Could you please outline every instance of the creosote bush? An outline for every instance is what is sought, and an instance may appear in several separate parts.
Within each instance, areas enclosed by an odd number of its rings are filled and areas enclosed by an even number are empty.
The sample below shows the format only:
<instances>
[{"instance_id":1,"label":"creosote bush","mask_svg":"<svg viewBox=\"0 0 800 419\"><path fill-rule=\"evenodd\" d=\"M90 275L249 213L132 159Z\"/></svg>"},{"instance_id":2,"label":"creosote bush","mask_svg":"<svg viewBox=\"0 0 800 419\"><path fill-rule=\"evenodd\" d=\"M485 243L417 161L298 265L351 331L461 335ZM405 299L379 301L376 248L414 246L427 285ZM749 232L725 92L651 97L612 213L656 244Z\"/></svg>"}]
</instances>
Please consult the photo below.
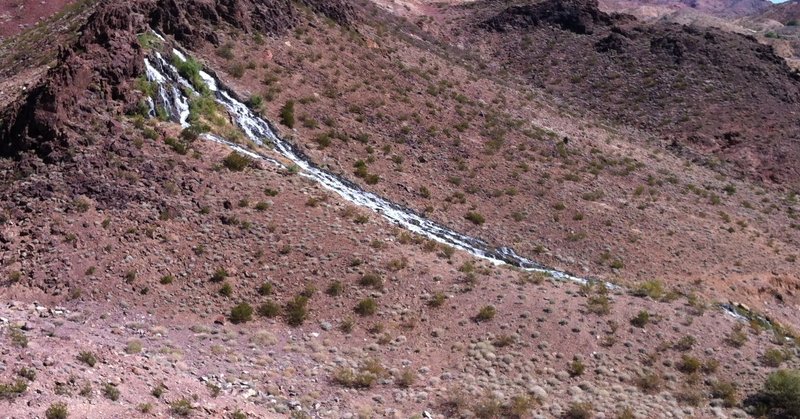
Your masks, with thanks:
<instances>
[{"instance_id":1,"label":"creosote bush","mask_svg":"<svg viewBox=\"0 0 800 419\"><path fill-rule=\"evenodd\" d=\"M88 351L81 351L78 356L78 360L90 367L94 367L96 365L97 361L96 357L95 356L92 352Z\"/></svg>"},{"instance_id":2,"label":"creosote bush","mask_svg":"<svg viewBox=\"0 0 800 419\"><path fill-rule=\"evenodd\" d=\"M300 326L307 319L308 313L307 305L309 298L302 295L298 295L286 304L284 313L287 323L291 326Z\"/></svg>"},{"instance_id":3,"label":"creosote bush","mask_svg":"<svg viewBox=\"0 0 800 419\"><path fill-rule=\"evenodd\" d=\"M260 316L268 318L272 318L276 317L280 314L281 310L280 306L276 303L271 301L267 301L259 306L257 311Z\"/></svg>"},{"instance_id":4,"label":"creosote bush","mask_svg":"<svg viewBox=\"0 0 800 419\"><path fill-rule=\"evenodd\" d=\"M247 302L242 302L232 308L229 316L232 323L237 324L244 323L252 319L253 312L253 308Z\"/></svg>"},{"instance_id":5,"label":"creosote bush","mask_svg":"<svg viewBox=\"0 0 800 419\"><path fill-rule=\"evenodd\" d=\"M478 212L470 211L463 217L469 221L477 225L481 225L485 223L485 217L479 213Z\"/></svg>"},{"instance_id":6,"label":"creosote bush","mask_svg":"<svg viewBox=\"0 0 800 419\"><path fill-rule=\"evenodd\" d=\"M762 392L763 400L766 409L778 417L795 418L800 416L800 370L780 370L771 374L766 381Z\"/></svg>"},{"instance_id":7,"label":"creosote bush","mask_svg":"<svg viewBox=\"0 0 800 419\"><path fill-rule=\"evenodd\" d=\"M252 159L237 152L233 151L223 160L223 165L231 171L239 172L243 170L252 164Z\"/></svg>"},{"instance_id":8,"label":"creosote bush","mask_svg":"<svg viewBox=\"0 0 800 419\"><path fill-rule=\"evenodd\" d=\"M365 298L358 303L354 309L356 313L362 316L367 316L374 315L377 311L377 303L374 299L370 298Z\"/></svg>"},{"instance_id":9,"label":"creosote bush","mask_svg":"<svg viewBox=\"0 0 800 419\"><path fill-rule=\"evenodd\" d=\"M63 402L57 402L52 404L51 404L45 412L45 419L65 419L69 416L67 404Z\"/></svg>"},{"instance_id":10,"label":"creosote bush","mask_svg":"<svg viewBox=\"0 0 800 419\"><path fill-rule=\"evenodd\" d=\"M27 382L23 379L19 379L11 383L0 383L0 400L4 400L11 399L20 395L27 391L28 386Z\"/></svg>"},{"instance_id":11,"label":"creosote bush","mask_svg":"<svg viewBox=\"0 0 800 419\"><path fill-rule=\"evenodd\" d=\"M192 405L190 401L184 398L171 402L170 407L171 413L177 416L185 417L190 415L193 409Z\"/></svg>"},{"instance_id":12,"label":"creosote bush","mask_svg":"<svg viewBox=\"0 0 800 419\"><path fill-rule=\"evenodd\" d=\"M635 317L630 320L630 322L633 326L641 328L645 327L650 321L650 314L646 311L640 311Z\"/></svg>"},{"instance_id":13,"label":"creosote bush","mask_svg":"<svg viewBox=\"0 0 800 419\"><path fill-rule=\"evenodd\" d=\"M295 105L294 101L290 100L285 103L280 112L280 117L281 123L285 126L289 128L294 128L295 124Z\"/></svg>"}]
</instances>

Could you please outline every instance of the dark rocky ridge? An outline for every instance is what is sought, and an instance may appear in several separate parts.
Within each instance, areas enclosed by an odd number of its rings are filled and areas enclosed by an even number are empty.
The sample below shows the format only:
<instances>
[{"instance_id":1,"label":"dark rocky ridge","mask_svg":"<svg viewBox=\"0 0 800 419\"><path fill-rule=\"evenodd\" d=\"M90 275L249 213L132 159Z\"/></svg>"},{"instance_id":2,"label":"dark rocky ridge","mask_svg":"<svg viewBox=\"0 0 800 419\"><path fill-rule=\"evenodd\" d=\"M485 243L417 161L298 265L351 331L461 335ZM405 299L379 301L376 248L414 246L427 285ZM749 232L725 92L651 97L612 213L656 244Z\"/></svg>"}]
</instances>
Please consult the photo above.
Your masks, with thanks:
<instances>
[{"instance_id":1,"label":"dark rocky ridge","mask_svg":"<svg viewBox=\"0 0 800 419\"><path fill-rule=\"evenodd\" d=\"M671 150L711 164L719 160L734 163L729 166L760 179L800 184L800 173L793 162L800 157L800 82L796 73L768 46L759 44L754 38L713 29L689 27L666 23L643 24L629 17L601 12L595 0L547 0L508 7L498 2L484 2L471 6L477 30L472 41L483 46L501 66L527 79L531 83L565 99L576 108L589 110L615 122L657 133Z\"/></svg>"},{"instance_id":2,"label":"dark rocky ridge","mask_svg":"<svg viewBox=\"0 0 800 419\"><path fill-rule=\"evenodd\" d=\"M501 31L532 28L543 25L553 25L578 34L592 34L595 26L607 26L625 20L632 20L632 17L620 14L608 14L599 10L597 1L569 0L562 1L547 1L510 7L482 23L482 26L490 30Z\"/></svg>"}]
</instances>

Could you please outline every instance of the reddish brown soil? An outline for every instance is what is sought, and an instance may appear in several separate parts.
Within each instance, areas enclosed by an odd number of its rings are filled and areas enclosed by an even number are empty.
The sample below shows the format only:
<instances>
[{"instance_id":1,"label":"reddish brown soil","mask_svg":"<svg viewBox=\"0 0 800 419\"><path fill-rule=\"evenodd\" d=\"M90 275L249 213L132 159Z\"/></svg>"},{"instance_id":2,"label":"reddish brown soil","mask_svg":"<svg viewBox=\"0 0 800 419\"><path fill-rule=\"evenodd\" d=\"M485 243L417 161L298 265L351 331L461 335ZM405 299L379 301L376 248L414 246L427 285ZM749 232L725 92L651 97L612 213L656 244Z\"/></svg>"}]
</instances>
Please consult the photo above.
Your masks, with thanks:
<instances>
[{"instance_id":1,"label":"reddish brown soil","mask_svg":"<svg viewBox=\"0 0 800 419\"><path fill-rule=\"evenodd\" d=\"M75 2L75 0L48 0L44 1L2 0L0 3L0 38L12 36L17 34L29 28L61 11L67 6Z\"/></svg>"},{"instance_id":2,"label":"reddish brown soil","mask_svg":"<svg viewBox=\"0 0 800 419\"><path fill-rule=\"evenodd\" d=\"M330 2L303 2L312 9L272 8L286 25L256 37L260 9L244 0L236 11L210 0L204 8L167 11L144 1L104 8L71 53L61 59L49 75L80 75L72 85L52 77L6 110L0 143L10 157L0 160L0 298L9 302L0 307L0 384L29 378L26 392L0 400L0 410L13 417L41 416L55 402L65 402L74 417L178 416L183 399L196 417L231 417L237 409L252 417L287 417L292 409L317 417L420 417L425 410L437 417L558 417L584 401L600 416L615 417L627 408L634 417L744 416L744 398L758 393L766 376L777 368L763 358L769 348L795 355L781 367L798 368L797 347L780 335L739 321L718 309L717 302L741 301L787 326L787 333L799 325L797 198L778 186L724 176L723 172L662 148L653 132L606 122L497 69L453 31L447 7L411 23L357 2L352 10ZM140 14L181 17L157 21L168 37L197 35L190 51L242 97L263 96L263 115L275 121L286 101L295 100L296 128L279 128L320 165L456 229L517 250L549 265L621 285L607 292L490 265L395 228L378 215L350 205L300 175L257 162L240 172L225 169L226 147L196 139L182 155L166 144L181 133L175 124L130 116L142 94L133 82L138 64L124 58L144 55L132 40L144 19ZM283 314L231 324L231 308L244 301L255 307L271 301L286 312L288 302L302 294L310 296L303 324L292 327ZM359 389L335 379L368 366L375 381ZM737 383L728 407L712 389L719 381ZM664 290L640 298L628 292L645 284L659 284ZM370 185L353 171L359 159L379 181ZM376 302L376 312L358 314L354 307L368 297ZM78 357L89 351L99 360L92 368ZM371 286L361 280L368 273L378 274L381 284ZM480 322L476 315L488 305L497 311ZM470 211L484 215L480 225L464 218ZM685 365L694 357L705 367L693 372ZM228 119L219 114L216 129L229 130ZM338 296L326 292L336 280L343 286ZM567 372L576 356L586 368ZM649 323L630 322L646 310ZM510 408L515 397L531 405ZM165 389L160 398L152 393L161 382ZM226 131L231 140L244 141L235 131ZM258 292L264 282L272 285L271 292ZM228 276L212 280L222 267Z\"/></svg>"}]
</instances>

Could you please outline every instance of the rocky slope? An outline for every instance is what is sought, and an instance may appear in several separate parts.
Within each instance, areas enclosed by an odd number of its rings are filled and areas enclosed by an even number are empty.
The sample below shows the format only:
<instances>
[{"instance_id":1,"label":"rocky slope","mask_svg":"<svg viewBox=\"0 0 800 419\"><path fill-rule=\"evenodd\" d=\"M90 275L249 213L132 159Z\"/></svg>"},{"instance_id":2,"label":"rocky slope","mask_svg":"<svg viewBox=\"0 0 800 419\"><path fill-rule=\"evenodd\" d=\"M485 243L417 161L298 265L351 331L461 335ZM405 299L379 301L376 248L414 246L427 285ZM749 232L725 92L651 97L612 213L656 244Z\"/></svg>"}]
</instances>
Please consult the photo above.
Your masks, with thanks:
<instances>
[{"instance_id":1,"label":"rocky slope","mask_svg":"<svg viewBox=\"0 0 800 419\"><path fill-rule=\"evenodd\" d=\"M62 402L72 417L179 416L214 417L612 417L742 416L755 413L765 377L779 368L798 368L792 328L798 324L796 196L774 185L724 177L680 153L665 152L659 143L661 133L642 117L638 132L556 103L571 98L501 73L484 57L497 37L551 31L554 41L623 37L622 50L639 51L652 34L626 17L599 13L594 5L574 2L472 11L470 29L488 38L485 43L460 43L473 34L450 32L463 8L442 8L428 20L410 23L365 3L257 1L145 2L103 2L49 72L3 112L0 138L0 263L2 275L0 406L9 417L54 416ZM240 97L281 126L280 130L318 165L449 226L567 270L617 284L582 286L491 264L388 224L381 216L350 204L291 169L249 160L194 135L203 124L229 140L276 158L274 151L248 143L227 114L198 95L191 106L193 128L186 130L164 118L145 118L144 98L155 93L144 77L144 56L170 53L173 45L186 49ZM692 63L709 51L680 48L703 37L685 29L652 32L678 41L658 43L655 53ZM719 308L730 300L748 303L752 322L744 322ZM781 65L767 61L754 69L778 75ZM729 46L741 46L725 36L719 40L723 62ZM166 35L162 42L146 32L151 26ZM753 313L767 313L775 327Z\"/></svg>"},{"instance_id":2,"label":"rocky slope","mask_svg":"<svg viewBox=\"0 0 800 419\"><path fill-rule=\"evenodd\" d=\"M714 164L709 158L714 157L758 179L795 185L800 178L791 162L797 149L798 126L795 116L800 96L800 79L770 47L758 43L755 39L710 28L689 27L666 23L643 24L622 15L609 15L599 10L596 1L542 1L534 5L508 8L496 2L485 2L465 7L465 17L457 26L472 25L485 29L465 38L465 42L482 45L486 54L498 60L497 68L526 77L532 85L545 89L582 109L594 109L602 116L616 122L662 134L661 142L669 149ZM582 61L569 59L576 56L585 57Z\"/></svg>"}]
</instances>

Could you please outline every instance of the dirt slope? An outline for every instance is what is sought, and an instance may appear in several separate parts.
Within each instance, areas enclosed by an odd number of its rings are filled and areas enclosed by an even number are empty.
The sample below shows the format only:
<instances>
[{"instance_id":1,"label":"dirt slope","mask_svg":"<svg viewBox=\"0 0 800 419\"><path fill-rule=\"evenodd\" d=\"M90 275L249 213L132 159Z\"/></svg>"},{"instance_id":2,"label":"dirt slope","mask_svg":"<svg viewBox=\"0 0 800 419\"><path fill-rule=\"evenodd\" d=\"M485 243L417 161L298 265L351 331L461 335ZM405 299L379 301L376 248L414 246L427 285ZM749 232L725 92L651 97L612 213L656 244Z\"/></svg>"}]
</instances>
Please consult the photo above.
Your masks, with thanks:
<instances>
[{"instance_id":1,"label":"dirt slope","mask_svg":"<svg viewBox=\"0 0 800 419\"><path fill-rule=\"evenodd\" d=\"M575 417L586 411L609 417L746 416L768 375L779 367L796 368L799 356L791 331L798 323L796 196L772 184L754 184L752 178L732 179L677 152L664 152L658 130L642 120L641 130L610 124L591 112L576 115L571 98L516 78L511 60L508 75L484 58L497 38L523 32L557 34L548 42L610 36L608 26L628 18L600 13L593 4L525 8L522 14L485 13L470 8L439 9L439 14L421 24L404 20L365 3L309 1L103 2L70 48L64 49L48 75L3 111L0 147L0 410L12 417L41 416L62 401L74 417ZM378 215L346 203L293 170L247 160L193 134L203 124L226 138L274 156L271 150L250 145L228 116L203 97L194 97L193 129L142 115L142 101L154 88L142 79L144 55L182 46L270 120L319 165L435 220L498 245L506 245L552 266L619 285L611 288L560 282L498 266L393 227ZM677 42L663 41L654 53L694 63L707 49L682 49L703 36L682 29L631 30L622 48L641 49L654 33ZM719 304L739 300L775 320L743 322L720 310ZM448 32L471 9L469 33ZM142 35L151 25L166 35L164 43ZM480 29L487 44L462 42ZM752 71L779 72L769 59ZM722 60L731 40L722 37Z\"/></svg>"}]
</instances>

